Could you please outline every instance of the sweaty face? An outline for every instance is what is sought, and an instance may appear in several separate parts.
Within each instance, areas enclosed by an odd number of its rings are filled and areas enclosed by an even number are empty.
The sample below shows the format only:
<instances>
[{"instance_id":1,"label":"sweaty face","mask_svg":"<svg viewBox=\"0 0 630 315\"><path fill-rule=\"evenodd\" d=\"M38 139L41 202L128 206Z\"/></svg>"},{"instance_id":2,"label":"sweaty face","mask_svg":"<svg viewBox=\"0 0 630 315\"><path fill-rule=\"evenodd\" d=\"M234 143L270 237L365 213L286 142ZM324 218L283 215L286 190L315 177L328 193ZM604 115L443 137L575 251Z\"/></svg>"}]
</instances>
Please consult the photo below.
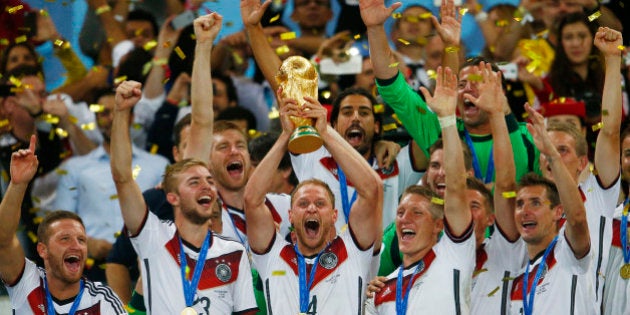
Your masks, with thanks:
<instances>
[{"instance_id":1,"label":"sweaty face","mask_svg":"<svg viewBox=\"0 0 630 315\"><path fill-rule=\"evenodd\" d=\"M571 64L576 65L580 65L587 62L593 45L593 38L587 26L581 22L574 23L565 25L561 32L561 43Z\"/></svg>"},{"instance_id":2,"label":"sweaty face","mask_svg":"<svg viewBox=\"0 0 630 315\"><path fill-rule=\"evenodd\" d=\"M546 196L546 188L542 186L529 186L520 189L517 193L515 215L515 221L518 231L525 242L529 245L534 245L547 244L557 232L557 222L560 218L561 212L558 207L551 209L551 203Z\"/></svg>"},{"instance_id":3,"label":"sweaty face","mask_svg":"<svg viewBox=\"0 0 630 315\"><path fill-rule=\"evenodd\" d=\"M396 230L400 252L403 253L405 261L415 261L421 258L437 241L437 235L443 227L442 219L434 218L429 210L431 206L430 201L426 197L415 194L406 194L403 197L397 209L397 214L395 220Z\"/></svg>"},{"instance_id":4,"label":"sweaty face","mask_svg":"<svg viewBox=\"0 0 630 315\"><path fill-rule=\"evenodd\" d=\"M445 184L445 174L443 164L443 149L436 149L431 155L429 163L429 167L426 172L426 183L431 190L437 194L442 198L444 197L446 185Z\"/></svg>"},{"instance_id":5,"label":"sweaty face","mask_svg":"<svg viewBox=\"0 0 630 315\"><path fill-rule=\"evenodd\" d=\"M289 219L293 227L300 246L300 250L305 256L318 253L326 246L337 218L337 210L335 209L325 188L319 185L313 184L306 184L298 189L293 196L292 207L289 213Z\"/></svg>"},{"instance_id":6,"label":"sweaty face","mask_svg":"<svg viewBox=\"0 0 630 315\"><path fill-rule=\"evenodd\" d=\"M359 153L363 155L371 152L372 144L374 136L378 131L379 126L375 121L371 102L367 97L355 94L346 96L340 103L340 110L334 127L337 132L345 138L347 142L355 148Z\"/></svg>"},{"instance_id":7,"label":"sweaty face","mask_svg":"<svg viewBox=\"0 0 630 315\"><path fill-rule=\"evenodd\" d=\"M197 165L189 168L177 175L179 180L177 197L173 206L178 206L183 216L189 221L195 224L201 225L205 223L212 217L217 201L217 192L212 177L207 169L203 166Z\"/></svg>"},{"instance_id":8,"label":"sweaty face","mask_svg":"<svg viewBox=\"0 0 630 315\"><path fill-rule=\"evenodd\" d=\"M478 97L479 95L477 73L471 65L461 70L459 76L460 79L458 85L458 107L459 113L466 126L471 127L478 127L487 124L489 120L488 113L479 108L469 101L464 99L463 95L466 93L471 95L474 97Z\"/></svg>"},{"instance_id":9,"label":"sweaty face","mask_svg":"<svg viewBox=\"0 0 630 315\"><path fill-rule=\"evenodd\" d=\"M52 223L49 228L47 244L38 243L38 252L44 261L48 274L66 284L72 284L78 282L82 276L85 263L87 256L87 236L84 228L78 221L70 219L62 219Z\"/></svg>"},{"instance_id":10,"label":"sweaty face","mask_svg":"<svg viewBox=\"0 0 630 315\"><path fill-rule=\"evenodd\" d=\"M211 154L211 170L215 180L220 187L230 190L239 190L244 188L250 172L251 163L246 140L242 133L236 130L229 129L222 132L213 134L213 142Z\"/></svg>"},{"instance_id":11,"label":"sweaty face","mask_svg":"<svg viewBox=\"0 0 630 315\"><path fill-rule=\"evenodd\" d=\"M7 60L6 69L7 72L12 70L16 68L21 65L37 66L36 56L32 55L30 51L26 47L20 46L15 46L8 52L8 56Z\"/></svg>"}]
</instances>

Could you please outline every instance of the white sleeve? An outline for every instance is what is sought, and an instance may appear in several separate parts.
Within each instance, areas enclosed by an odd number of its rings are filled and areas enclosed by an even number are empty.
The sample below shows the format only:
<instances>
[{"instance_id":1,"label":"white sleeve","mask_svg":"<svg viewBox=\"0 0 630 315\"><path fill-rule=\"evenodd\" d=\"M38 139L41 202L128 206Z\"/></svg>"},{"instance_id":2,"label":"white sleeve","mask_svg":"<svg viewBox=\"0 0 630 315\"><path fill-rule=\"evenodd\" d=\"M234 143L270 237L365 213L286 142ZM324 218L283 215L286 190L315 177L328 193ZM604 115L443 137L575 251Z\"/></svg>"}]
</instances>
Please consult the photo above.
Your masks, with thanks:
<instances>
[{"instance_id":1,"label":"white sleeve","mask_svg":"<svg viewBox=\"0 0 630 315\"><path fill-rule=\"evenodd\" d=\"M147 211L147 216L137 235L130 237L131 242L139 257L143 259L146 258L157 251L167 243L173 236L175 229L173 222L166 223L161 221L153 212Z\"/></svg>"},{"instance_id":2,"label":"white sleeve","mask_svg":"<svg viewBox=\"0 0 630 315\"><path fill-rule=\"evenodd\" d=\"M234 312L240 312L256 308L257 306L256 300L254 296L253 283L251 272L251 268L246 250L243 247L243 250L239 265L239 275L235 285L233 294L234 298Z\"/></svg>"},{"instance_id":3,"label":"white sleeve","mask_svg":"<svg viewBox=\"0 0 630 315\"><path fill-rule=\"evenodd\" d=\"M374 298L368 298L365 303L364 306L365 306L364 313L366 315L377 315L378 313L375 306L374 302Z\"/></svg>"}]
</instances>

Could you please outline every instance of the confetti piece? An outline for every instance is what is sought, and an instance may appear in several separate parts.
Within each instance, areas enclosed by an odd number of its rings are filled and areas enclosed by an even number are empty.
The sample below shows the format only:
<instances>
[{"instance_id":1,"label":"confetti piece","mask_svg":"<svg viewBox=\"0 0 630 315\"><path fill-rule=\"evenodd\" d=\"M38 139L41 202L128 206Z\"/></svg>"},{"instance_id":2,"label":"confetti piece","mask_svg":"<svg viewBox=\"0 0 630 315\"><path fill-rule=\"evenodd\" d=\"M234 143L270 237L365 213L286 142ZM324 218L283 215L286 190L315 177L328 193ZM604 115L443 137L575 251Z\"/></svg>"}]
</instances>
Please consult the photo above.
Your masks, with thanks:
<instances>
[{"instance_id":1,"label":"confetti piece","mask_svg":"<svg viewBox=\"0 0 630 315\"><path fill-rule=\"evenodd\" d=\"M426 12L418 16L422 19L429 19L434 15L430 12Z\"/></svg>"},{"instance_id":2,"label":"confetti piece","mask_svg":"<svg viewBox=\"0 0 630 315\"><path fill-rule=\"evenodd\" d=\"M598 123L593 125L592 127L592 131L596 131L602 128L603 126L603 122L598 122Z\"/></svg>"},{"instance_id":3,"label":"confetti piece","mask_svg":"<svg viewBox=\"0 0 630 315\"><path fill-rule=\"evenodd\" d=\"M2 170L2 172L0 174L2 176L3 180L5 180L7 183L10 179L8 173L4 170Z\"/></svg>"},{"instance_id":4,"label":"confetti piece","mask_svg":"<svg viewBox=\"0 0 630 315\"><path fill-rule=\"evenodd\" d=\"M15 42L16 44L26 42L28 39L26 35L23 35L15 38Z\"/></svg>"},{"instance_id":5,"label":"confetti piece","mask_svg":"<svg viewBox=\"0 0 630 315\"><path fill-rule=\"evenodd\" d=\"M294 32L285 32L280 34L280 39L283 40L288 40L295 39L296 37L296 33Z\"/></svg>"},{"instance_id":6,"label":"confetti piece","mask_svg":"<svg viewBox=\"0 0 630 315\"><path fill-rule=\"evenodd\" d=\"M2 119L4 120L0 120L0 128L2 128L10 125L10 121L7 119Z\"/></svg>"},{"instance_id":7,"label":"confetti piece","mask_svg":"<svg viewBox=\"0 0 630 315\"><path fill-rule=\"evenodd\" d=\"M392 18L396 19L400 19L402 17L402 13L397 12L392 14Z\"/></svg>"},{"instance_id":8,"label":"confetti piece","mask_svg":"<svg viewBox=\"0 0 630 315\"><path fill-rule=\"evenodd\" d=\"M529 114L526 112L522 114L522 118L525 119L529 117Z\"/></svg>"},{"instance_id":9,"label":"confetti piece","mask_svg":"<svg viewBox=\"0 0 630 315\"><path fill-rule=\"evenodd\" d=\"M43 221L43 217L34 217L33 219L33 223L37 225L38 224L39 224Z\"/></svg>"},{"instance_id":10,"label":"confetti piece","mask_svg":"<svg viewBox=\"0 0 630 315\"><path fill-rule=\"evenodd\" d=\"M67 138L68 136L68 132L65 130L61 128L55 128L55 133L61 138Z\"/></svg>"},{"instance_id":11,"label":"confetti piece","mask_svg":"<svg viewBox=\"0 0 630 315\"><path fill-rule=\"evenodd\" d=\"M104 111L105 107L104 105L98 104L90 104L89 106L89 110L95 113L98 113Z\"/></svg>"},{"instance_id":12,"label":"confetti piece","mask_svg":"<svg viewBox=\"0 0 630 315\"><path fill-rule=\"evenodd\" d=\"M427 69L427 74L430 79L436 79L437 77L437 72L435 70L431 69L429 69L428 71Z\"/></svg>"},{"instance_id":13,"label":"confetti piece","mask_svg":"<svg viewBox=\"0 0 630 315\"><path fill-rule=\"evenodd\" d=\"M117 85L125 81L126 79L127 81L127 76L125 75L118 77L114 79L114 84Z\"/></svg>"},{"instance_id":14,"label":"confetti piece","mask_svg":"<svg viewBox=\"0 0 630 315\"><path fill-rule=\"evenodd\" d=\"M489 271L486 269L488 268L481 268L483 269L475 270L473 273L473 278L477 276L477 275L481 273Z\"/></svg>"},{"instance_id":15,"label":"confetti piece","mask_svg":"<svg viewBox=\"0 0 630 315\"><path fill-rule=\"evenodd\" d=\"M272 23L276 21L280 18L280 14L278 14L274 16L269 20L269 23Z\"/></svg>"},{"instance_id":16,"label":"confetti piece","mask_svg":"<svg viewBox=\"0 0 630 315\"><path fill-rule=\"evenodd\" d=\"M115 193L114 195L110 195L109 198L110 200L114 200L118 199L118 197Z\"/></svg>"},{"instance_id":17,"label":"confetti piece","mask_svg":"<svg viewBox=\"0 0 630 315\"><path fill-rule=\"evenodd\" d=\"M244 62L242 57L235 51L232 54L233 59L235 64L238 65L242 65Z\"/></svg>"},{"instance_id":18,"label":"confetti piece","mask_svg":"<svg viewBox=\"0 0 630 315\"><path fill-rule=\"evenodd\" d=\"M287 45L283 45L281 46L276 48L276 54L279 55L285 54L289 52L290 50L288 46Z\"/></svg>"},{"instance_id":19,"label":"confetti piece","mask_svg":"<svg viewBox=\"0 0 630 315\"><path fill-rule=\"evenodd\" d=\"M469 10L468 8L460 8L459 10L459 14L462 16L466 15Z\"/></svg>"},{"instance_id":20,"label":"confetti piece","mask_svg":"<svg viewBox=\"0 0 630 315\"><path fill-rule=\"evenodd\" d=\"M40 9L39 12L40 15L44 17L50 16L49 15L49 13L44 9Z\"/></svg>"},{"instance_id":21,"label":"confetti piece","mask_svg":"<svg viewBox=\"0 0 630 315\"><path fill-rule=\"evenodd\" d=\"M142 70L142 74L143 76L147 75L150 71L153 65L153 63L151 62L147 62L143 65Z\"/></svg>"},{"instance_id":22,"label":"confetti piece","mask_svg":"<svg viewBox=\"0 0 630 315\"><path fill-rule=\"evenodd\" d=\"M525 95L525 91L523 90L516 90L518 91L514 91L513 94L516 97L521 97Z\"/></svg>"},{"instance_id":23,"label":"confetti piece","mask_svg":"<svg viewBox=\"0 0 630 315\"><path fill-rule=\"evenodd\" d=\"M38 240L36 235L33 231L29 231L28 230L27 235L29 238L33 243L37 243L37 239Z\"/></svg>"},{"instance_id":24,"label":"confetti piece","mask_svg":"<svg viewBox=\"0 0 630 315\"><path fill-rule=\"evenodd\" d=\"M65 151L59 154L59 158L62 160L63 160L68 157L72 155L72 152L68 150Z\"/></svg>"},{"instance_id":25,"label":"confetti piece","mask_svg":"<svg viewBox=\"0 0 630 315\"><path fill-rule=\"evenodd\" d=\"M143 49L146 51L148 51L152 49L158 45L157 41L156 40L152 40L143 45Z\"/></svg>"},{"instance_id":26,"label":"confetti piece","mask_svg":"<svg viewBox=\"0 0 630 315\"><path fill-rule=\"evenodd\" d=\"M395 113L390 116L395 120L397 124L402 125L402 123Z\"/></svg>"},{"instance_id":27,"label":"confetti piece","mask_svg":"<svg viewBox=\"0 0 630 315\"><path fill-rule=\"evenodd\" d=\"M248 132L249 137L253 139L254 138L256 138L260 136L262 134L255 129L249 129Z\"/></svg>"},{"instance_id":28,"label":"confetti piece","mask_svg":"<svg viewBox=\"0 0 630 315\"><path fill-rule=\"evenodd\" d=\"M59 168L54 171L59 175L64 176L62 175L66 175L69 173L65 170L63 169L59 169Z\"/></svg>"},{"instance_id":29,"label":"confetti piece","mask_svg":"<svg viewBox=\"0 0 630 315\"><path fill-rule=\"evenodd\" d=\"M515 198L516 196L516 192L514 191L510 191L506 192L503 192L502 194L503 198L509 199L511 198Z\"/></svg>"},{"instance_id":30,"label":"confetti piece","mask_svg":"<svg viewBox=\"0 0 630 315\"><path fill-rule=\"evenodd\" d=\"M98 15L100 15L106 12L107 12L111 11L111 7L108 5L106 4L99 7L95 10L95 14Z\"/></svg>"},{"instance_id":31,"label":"confetti piece","mask_svg":"<svg viewBox=\"0 0 630 315\"><path fill-rule=\"evenodd\" d=\"M423 115L427 113L427 112L424 108L418 107L417 109L419 113Z\"/></svg>"},{"instance_id":32,"label":"confetti piece","mask_svg":"<svg viewBox=\"0 0 630 315\"><path fill-rule=\"evenodd\" d=\"M445 48L445 52L448 53L455 53L459 51L459 47L457 46L448 46Z\"/></svg>"},{"instance_id":33,"label":"confetti piece","mask_svg":"<svg viewBox=\"0 0 630 315\"><path fill-rule=\"evenodd\" d=\"M144 128L143 127L141 123L134 123L132 126L132 128L136 130L140 130Z\"/></svg>"},{"instance_id":34,"label":"confetti piece","mask_svg":"<svg viewBox=\"0 0 630 315\"><path fill-rule=\"evenodd\" d=\"M385 110L384 105L382 104L375 104L373 107L373 109L374 113L379 114L379 113L383 113Z\"/></svg>"},{"instance_id":35,"label":"confetti piece","mask_svg":"<svg viewBox=\"0 0 630 315\"><path fill-rule=\"evenodd\" d=\"M496 288L489 293L488 294L487 296L490 297L494 296L496 293L497 292L498 292L500 288L498 285Z\"/></svg>"},{"instance_id":36,"label":"confetti piece","mask_svg":"<svg viewBox=\"0 0 630 315\"><path fill-rule=\"evenodd\" d=\"M273 107L271 111L269 112L268 117L270 119L275 119L279 117L279 112L276 107Z\"/></svg>"},{"instance_id":37,"label":"confetti piece","mask_svg":"<svg viewBox=\"0 0 630 315\"><path fill-rule=\"evenodd\" d=\"M405 45L409 45L411 43L405 40L406 39L399 38L396 40Z\"/></svg>"},{"instance_id":38,"label":"confetti piece","mask_svg":"<svg viewBox=\"0 0 630 315\"><path fill-rule=\"evenodd\" d=\"M321 94L324 99L329 99L331 96L331 92L327 90L328 91L323 91Z\"/></svg>"},{"instance_id":39,"label":"confetti piece","mask_svg":"<svg viewBox=\"0 0 630 315\"><path fill-rule=\"evenodd\" d=\"M114 233L114 237L117 238L123 233L120 231L118 231Z\"/></svg>"},{"instance_id":40,"label":"confetti piece","mask_svg":"<svg viewBox=\"0 0 630 315\"><path fill-rule=\"evenodd\" d=\"M186 56L182 50L178 45L174 50L176 54L177 54L180 59L184 60L186 57Z\"/></svg>"},{"instance_id":41,"label":"confetti piece","mask_svg":"<svg viewBox=\"0 0 630 315\"><path fill-rule=\"evenodd\" d=\"M477 74L470 74L469 76L468 74L467 80L473 82L480 82L484 79L483 78L481 75Z\"/></svg>"},{"instance_id":42,"label":"confetti piece","mask_svg":"<svg viewBox=\"0 0 630 315\"><path fill-rule=\"evenodd\" d=\"M609 114L608 110L604 109L602 111L602 116L608 116Z\"/></svg>"},{"instance_id":43,"label":"confetti piece","mask_svg":"<svg viewBox=\"0 0 630 315\"><path fill-rule=\"evenodd\" d=\"M190 267L187 265L185 269L185 276L188 280L190 277Z\"/></svg>"},{"instance_id":44,"label":"confetti piece","mask_svg":"<svg viewBox=\"0 0 630 315\"><path fill-rule=\"evenodd\" d=\"M234 22L230 21L227 21L225 24L226 27L230 27L234 26Z\"/></svg>"},{"instance_id":45,"label":"confetti piece","mask_svg":"<svg viewBox=\"0 0 630 315\"><path fill-rule=\"evenodd\" d=\"M287 273L286 272L285 270L275 270L273 271L272 272L272 276L283 276Z\"/></svg>"},{"instance_id":46,"label":"confetti piece","mask_svg":"<svg viewBox=\"0 0 630 315\"><path fill-rule=\"evenodd\" d=\"M393 68L398 67L399 63L398 62L394 62L396 63L393 63L387 66L390 68Z\"/></svg>"},{"instance_id":47,"label":"confetti piece","mask_svg":"<svg viewBox=\"0 0 630 315\"><path fill-rule=\"evenodd\" d=\"M361 35L359 34L357 34L352 37L356 40L359 40L361 37Z\"/></svg>"},{"instance_id":48,"label":"confetti piece","mask_svg":"<svg viewBox=\"0 0 630 315\"><path fill-rule=\"evenodd\" d=\"M51 114L45 114L41 116L41 118L42 120L47 122L51 124L58 124L59 122L59 117Z\"/></svg>"},{"instance_id":49,"label":"confetti piece","mask_svg":"<svg viewBox=\"0 0 630 315\"><path fill-rule=\"evenodd\" d=\"M444 205L444 200L440 198L434 197L431 198L431 203L439 205Z\"/></svg>"},{"instance_id":50,"label":"confetti piece","mask_svg":"<svg viewBox=\"0 0 630 315\"><path fill-rule=\"evenodd\" d=\"M29 209L29 213L31 214L35 214L39 212L42 209L38 207L33 207ZM37 204L38 203L40 202L38 198Z\"/></svg>"},{"instance_id":51,"label":"confetti piece","mask_svg":"<svg viewBox=\"0 0 630 315\"><path fill-rule=\"evenodd\" d=\"M165 84L171 79L168 77L166 78L162 81L162 84Z\"/></svg>"},{"instance_id":52,"label":"confetti piece","mask_svg":"<svg viewBox=\"0 0 630 315\"><path fill-rule=\"evenodd\" d=\"M11 7L6 7L5 10L10 14L14 14L20 10L22 10L24 6L22 5L19 5Z\"/></svg>"},{"instance_id":53,"label":"confetti piece","mask_svg":"<svg viewBox=\"0 0 630 315\"><path fill-rule=\"evenodd\" d=\"M616 49L620 49L618 50L624 51L625 50L625 46L621 45L620 45L616 47L618 48Z\"/></svg>"},{"instance_id":54,"label":"confetti piece","mask_svg":"<svg viewBox=\"0 0 630 315\"><path fill-rule=\"evenodd\" d=\"M588 17L589 22L592 22L597 19L601 16L601 12L599 11L597 11L592 14L588 16Z\"/></svg>"},{"instance_id":55,"label":"confetti piece","mask_svg":"<svg viewBox=\"0 0 630 315\"><path fill-rule=\"evenodd\" d=\"M159 147L157 144L153 144L150 149L150 153L154 155L157 154Z\"/></svg>"},{"instance_id":56,"label":"confetti piece","mask_svg":"<svg viewBox=\"0 0 630 315\"><path fill-rule=\"evenodd\" d=\"M398 127L396 123L389 123L391 124L386 124L382 126L383 131L388 131L397 129Z\"/></svg>"},{"instance_id":57,"label":"confetti piece","mask_svg":"<svg viewBox=\"0 0 630 315\"><path fill-rule=\"evenodd\" d=\"M505 27L509 25L509 21L507 20L500 20L496 21L495 25L498 27Z\"/></svg>"},{"instance_id":58,"label":"confetti piece","mask_svg":"<svg viewBox=\"0 0 630 315\"><path fill-rule=\"evenodd\" d=\"M191 41L192 40L196 40L196 35L194 34L190 34Z\"/></svg>"},{"instance_id":59,"label":"confetti piece","mask_svg":"<svg viewBox=\"0 0 630 315\"><path fill-rule=\"evenodd\" d=\"M407 16L403 19L406 21L410 23L419 23L420 20L419 17L413 16Z\"/></svg>"},{"instance_id":60,"label":"confetti piece","mask_svg":"<svg viewBox=\"0 0 630 315\"><path fill-rule=\"evenodd\" d=\"M1 38L0 41L0 45L9 45L9 40L6 38Z\"/></svg>"},{"instance_id":61,"label":"confetti piece","mask_svg":"<svg viewBox=\"0 0 630 315\"><path fill-rule=\"evenodd\" d=\"M92 268L92 267L94 264L94 259L92 258L87 258L86 261L86 266L88 269Z\"/></svg>"},{"instance_id":62,"label":"confetti piece","mask_svg":"<svg viewBox=\"0 0 630 315\"><path fill-rule=\"evenodd\" d=\"M69 191L73 191L77 190L77 187L69 187L68 189Z\"/></svg>"},{"instance_id":63,"label":"confetti piece","mask_svg":"<svg viewBox=\"0 0 630 315\"><path fill-rule=\"evenodd\" d=\"M132 171L132 178L135 180L139 174L141 170L141 167L139 165L135 165Z\"/></svg>"}]
</instances>

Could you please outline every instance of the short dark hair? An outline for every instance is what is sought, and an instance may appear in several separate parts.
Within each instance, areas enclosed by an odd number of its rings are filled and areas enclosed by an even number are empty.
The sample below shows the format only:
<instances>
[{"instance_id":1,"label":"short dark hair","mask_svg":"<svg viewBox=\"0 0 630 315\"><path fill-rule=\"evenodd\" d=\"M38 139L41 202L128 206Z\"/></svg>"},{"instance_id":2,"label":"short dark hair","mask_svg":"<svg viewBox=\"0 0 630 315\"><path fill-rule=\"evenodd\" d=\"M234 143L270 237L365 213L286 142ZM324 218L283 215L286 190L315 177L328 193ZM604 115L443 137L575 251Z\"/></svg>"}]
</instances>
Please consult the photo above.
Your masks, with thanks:
<instances>
[{"instance_id":1,"label":"short dark hair","mask_svg":"<svg viewBox=\"0 0 630 315\"><path fill-rule=\"evenodd\" d=\"M523 176L522 176L518 184L517 191L527 187L537 186L541 186L545 188L547 198L551 203L550 207L552 208L560 204L559 193L557 187L554 182L539 175L535 173L529 173Z\"/></svg>"},{"instance_id":2,"label":"short dark hair","mask_svg":"<svg viewBox=\"0 0 630 315\"><path fill-rule=\"evenodd\" d=\"M256 119L254 115L249 109L239 106L235 106L233 107L229 107L224 110L220 112L216 119L218 122L223 120L227 121L240 120L245 120L247 123L247 130L256 130L257 126Z\"/></svg>"},{"instance_id":3,"label":"short dark hair","mask_svg":"<svg viewBox=\"0 0 630 315\"><path fill-rule=\"evenodd\" d=\"M211 75L212 79L216 79L221 81L222 82L226 85L226 91L228 99L230 102L234 101L237 105L238 103L238 95L233 81L231 77L220 72L213 72Z\"/></svg>"},{"instance_id":4,"label":"short dark hair","mask_svg":"<svg viewBox=\"0 0 630 315\"><path fill-rule=\"evenodd\" d=\"M124 56L119 63L117 76L121 77L126 75L126 80L133 80L141 83L145 82L148 76L149 72L145 70L145 66L152 61L153 55L142 47L136 47L126 54Z\"/></svg>"},{"instance_id":5,"label":"short dark hair","mask_svg":"<svg viewBox=\"0 0 630 315\"><path fill-rule=\"evenodd\" d=\"M469 58L465 60L465 62L461 65L459 70L463 69L470 66L478 66L481 61L485 62L486 64L490 64L493 71L495 72L499 72L500 70L496 63L493 62L488 59L481 56L477 56L475 57ZM507 90L507 82L505 79L503 75L501 77L502 88L504 92L505 91Z\"/></svg>"},{"instance_id":6,"label":"short dark hair","mask_svg":"<svg viewBox=\"0 0 630 315\"><path fill-rule=\"evenodd\" d=\"M430 204L430 211L433 219L442 219L444 216L444 206L432 201L442 198L427 186L414 185L410 185L412 186L407 187L401 196L401 201L406 195L413 194L426 198Z\"/></svg>"},{"instance_id":7,"label":"short dark hair","mask_svg":"<svg viewBox=\"0 0 630 315\"><path fill-rule=\"evenodd\" d=\"M150 23L154 35L157 37L159 33L159 28L154 15L151 13L147 11L140 9L135 9L132 11L130 11L127 17L127 21L146 21Z\"/></svg>"},{"instance_id":8,"label":"short dark hair","mask_svg":"<svg viewBox=\"0 0 630 315\"><path fill-rule=\"evenodd\" d=\"M80 223L85 230L85 226L80 216L73 212L62 210L53 211L46 214L39 226L37 230L37 234L38 242L45 244L47 244L50 236L49 233L50 226L54 223L61 220L67 219L74 220Z\"/></svg>"},{"instance_id":9,"label":"short dark hair","mask_svg":"<svg viewBox=\"0 0 630 315\"><path fill-rule=\"evenodd\" d=\"M349 95L358 95L366 97L370 102L372 106L372 112L374 117L374 121L382 125L382 115L375 112L374 106L378 104L377 100L371 93L364 89L355 87L351 87L344 90L337 96L333 102L331 112L330 118L330 122L333 127L335 126L339 115L341 102Z\"/></svg>"},{"instance_id":10,"label":"short dark hair","mask_svg":"<svg viewBox=\"0 0 630 315\"><path fill-rule=\"evenodd\" d=\"M465 166L466 170L469 170L473 168L472 161L472 155L471 151L469 147L466 143L462 141L462 145L464 161ZM436 151L439 150L443 150L443 142L442 138L440 138L434 142L429 148L429 155L431 155ZM430 160L430 156L429 157Z\"/></svg>"},{"instance_id":11,"label":"short dark hair","mask_svg":"<svg viewBox=\"0 0 630 315\"><path fill-rule=\"evenodd\" d=\"M474 177L467 177L466 181L467 189L477 191L483 196L485 200L485 205L488 213L494 213L494 202L492 193L482 181Z\"/></svg>"},{"instance_id":12,"label":"short dark hair","mask_svg":"<svg viewBox=\"0 0 630 315\"><path fill-rule=\"evenodd\" d=\"M257 164L262 160L271 149L279 137L279 133L265 133L260 136L251 140L248 145L250 154L251 161ZM286 170L292 167L290 156L288 152L286 152L280 162L278 169ZM289 182L296 187L299 183L294 171L292 171L289 177Z\"/></svg>"},{"instance_id":13,"label":"short dark hair","mask_svg":"<svg viewBox=\"0 0 630 315\"><path fill-rule=\"evenodd\" d=\"M43 69L41 67L41 63L39 59L39 56L35 50L34 46L28 42L22 42L20 43L12 43L5 48L2 52L0 56L0 72L5 76L7 71L6 67L8 63L8 58L10 53L13 48L18 47L22 47L26 48L33 57L33 58L37 63L38 70L43 73Z\"/></svg>"}]
</instances>

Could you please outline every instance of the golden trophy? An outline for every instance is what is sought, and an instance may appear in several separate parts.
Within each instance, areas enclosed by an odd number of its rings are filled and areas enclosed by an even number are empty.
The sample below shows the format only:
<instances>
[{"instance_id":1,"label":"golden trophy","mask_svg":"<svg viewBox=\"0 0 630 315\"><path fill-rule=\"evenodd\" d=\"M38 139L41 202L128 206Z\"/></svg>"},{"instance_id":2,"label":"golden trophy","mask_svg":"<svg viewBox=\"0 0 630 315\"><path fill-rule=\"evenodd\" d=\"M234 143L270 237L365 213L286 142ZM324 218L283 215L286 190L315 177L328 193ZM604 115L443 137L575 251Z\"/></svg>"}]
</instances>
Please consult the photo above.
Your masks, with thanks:
<instances>
[{"instance_id":1,"label":"golden trophy","mask_svg":"<svg viewBox=\"0 0 630 315\"><path fill-rule=\"evenodd\" d=\"M284 60L276 76L276 81L282 86L283 96L296 100L300 106L304 106L304 97L306 96L317 99L318 95L318 75L316 69L306 58L299 56L292 56ZM289 151L294 154L300 154L313 152L322 146L323 141L317 131L313 126L314 122L312 118L307 118L291 116L290 119L297 126L290 138L288 146Z\"/></svg>"}]
</instances>

